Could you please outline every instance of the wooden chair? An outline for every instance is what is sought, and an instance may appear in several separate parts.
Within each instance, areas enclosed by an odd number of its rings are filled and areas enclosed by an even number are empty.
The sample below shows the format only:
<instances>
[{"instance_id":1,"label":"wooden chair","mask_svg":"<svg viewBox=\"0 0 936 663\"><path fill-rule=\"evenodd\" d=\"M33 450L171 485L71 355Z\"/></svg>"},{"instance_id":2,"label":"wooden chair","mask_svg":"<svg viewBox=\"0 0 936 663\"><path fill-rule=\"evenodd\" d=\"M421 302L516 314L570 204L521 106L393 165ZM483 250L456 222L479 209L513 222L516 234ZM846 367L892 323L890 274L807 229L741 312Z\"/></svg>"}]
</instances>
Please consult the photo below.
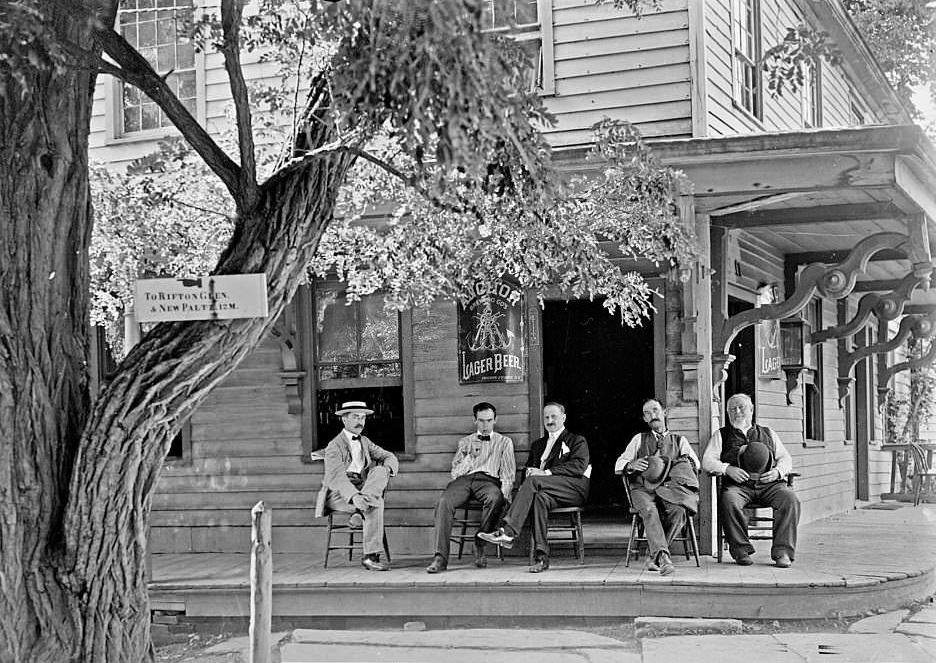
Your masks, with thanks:
<instances>
[{"instance_id":1,"label":"wooden chair","mask_svg":"<svg viewBox=\"0 0 936 663\"><path fill-rule=\"evenodd\" d=\"M584 510L584 506L573 506L571 507L561 507L550 510L547 520L547 541L558 543L571 543L576 558L581 566L585 562L584 540L581 517ZM530 541L529 562L532 567L534 563L534 555L535 551L532 527L530 533ZM556 523L554 518L568 518L567 522ZM554 533L561 536L554 537ZM565 534L571 535L566 538Z\"/></svg>"},{"instance_id":2,"label":"wooden chair","mask_svg":"<svg viewBox=\"0 0 936 663\"><path fill-rule=\"evenodd\" d=\"M633 505L628 477L624 475L623 480L628 506L632 521L632 525L626 552L625 567L629 567L632 555L638 560L640 552L640 544L648 541L644 534L644 527L642 519L639 513ZM686 560L690 560L690 548L695 560L696 566L700 568L700 560L698 550L698 541L694 526L693 515L688 512L682 532L673 538L671 542L682 542Z\"/></svg>"},{"instance_id":3,"label":"wooden chair","mask_svg":"<svg viewBox=\"0 0 936 663\"><path fill-rule=\"evenodd\" d=\"M458 545L457 559L462 559L463 551L466 541L471 541L474 546L475 533L481 524L481 513L483 506L480 501L472 499L456 510L456 516L453 521L452 531L450 537L450 542ZM497 559L503 560L502 548L499 544L496 548ZM459 510L463 511L461 516L457 515Z\"/></svg>"},{"instance_id":4,"label":"wooden chair","mask_svg":"<svg viewBox=\"0 0 936 663\"><path fill-rule=\"evenodd\" d=\"M930 461L930 454L932 453L919 444L913 443L909 444L913 460L913 470L911 477L914 498L913 505L917 506L921 501L923 493L927 491L932 492L936 491L936 471L933 470Z\"/></svg>"},{"instance_id":5,"label":"wooden chair","mask_svg":"<svg viewBox=\"0 0 936 663\"><path fill-rule=\"evenodd\" d=\"M749 540L773 540L773 509L768 505L752 502L746 507L748 536ZM717 549L716 556L719 563L723 560L724 549L727 545L724 539L724 534L721 521L719 520L717 531ZM716 511L717 515L717 499L720 494L722 483L722 476L715 476L715 481ZM786 478L787 485L792 488L796 477L801 475L792 471Z\"/></svg>"},{"instance_id":6,"label":"wooden chair","mask_svg":"<svg viewBox=\"0 0 936 663\"><path fill-rule=\"evenodd\" d=\"M344 512L333 512L327 514L327 524L324 559L323 568L327 568L329 554L335 550L347 550L348 556L348 561L352 561L354 550L363 544L363 529L359 527L354 528L350 526L346 520L342 523L336 523L334 517L336 513L344 514ZM383 536L383 547L387 563L392 562L385 530ZM347 544L338 543L332 544L333 535L347 535Z\"/></svg>"}]
</instances>

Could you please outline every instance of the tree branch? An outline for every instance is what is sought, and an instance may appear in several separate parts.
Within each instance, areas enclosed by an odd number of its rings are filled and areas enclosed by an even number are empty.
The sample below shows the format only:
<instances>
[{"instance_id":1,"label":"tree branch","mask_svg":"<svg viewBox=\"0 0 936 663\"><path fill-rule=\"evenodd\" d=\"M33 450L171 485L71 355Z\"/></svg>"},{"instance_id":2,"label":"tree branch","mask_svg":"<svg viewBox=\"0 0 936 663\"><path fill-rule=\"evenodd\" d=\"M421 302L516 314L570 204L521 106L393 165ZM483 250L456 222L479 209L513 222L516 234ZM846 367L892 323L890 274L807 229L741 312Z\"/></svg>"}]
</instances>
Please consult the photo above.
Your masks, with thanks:
<instances>
[{"instance_id":1,"label":"tree branch","mask_svg":"<svg viewBox=\"0 0 936 663\"><path fill-rule=\"evenodd\" d=\"M242 18L243 0L221 0L221 22L224 39L221 48L228 76L235 109L241 167L240 178L244 204L248 210L256 203L258 195L258 185L256 179L256 165L251 116L248 91L240 61L240 51L239 30Z\"/></svg>"},{"instance_id":2,"label":"tree branch","mask_svg":"<svg viewBox=\"0 0 936 663\"><path fill-rule=\"evenodd\" d=\"M97 28L94 34L95 38L101 45L105 53L118 63L123 73L122 79L138 88L161 108L205 162L218 176L229 190L240 208L243 200L240 184L240 168L214 141L206 131L189 112L169 88L164 79L155 72L147 60L141 55L121 36L111 29Z\"/></svg>"}]
</instances>

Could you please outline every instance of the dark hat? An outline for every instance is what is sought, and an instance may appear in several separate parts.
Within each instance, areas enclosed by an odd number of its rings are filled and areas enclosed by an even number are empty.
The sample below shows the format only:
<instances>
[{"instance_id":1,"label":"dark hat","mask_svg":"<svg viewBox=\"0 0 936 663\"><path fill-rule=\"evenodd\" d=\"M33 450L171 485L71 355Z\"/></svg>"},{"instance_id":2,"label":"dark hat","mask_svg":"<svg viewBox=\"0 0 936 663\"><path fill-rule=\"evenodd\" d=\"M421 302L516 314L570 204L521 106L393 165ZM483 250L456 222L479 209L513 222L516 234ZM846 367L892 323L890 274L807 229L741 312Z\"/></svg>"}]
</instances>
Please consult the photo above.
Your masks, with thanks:
<instances>
[{"instance_id":1,"label":"dark hat","mask_svg":"<svg viewBox=\"0 0 936 663\"><path fill-rule=\"evenodd\" d=\"M761 474L771 469L773 462L773 454L768 446L759 442L753 442L740 448L738 456L738 462L739 466L750 474Z\"/></svg>"},{"instance_id":2,"label":"dark hat","mask_svg":"<svg viewBox=\"0 0 936 663\"><path fill-rule=\"evenodd\" d=\"M671 465L671 460L669 457L660 455L651 455L646 458L649 466L640 474L643 478L644 486L649 489L654 489L665 481L669 473Z\"/></svg>"},{"instance_id":3,"label":"dark hat","mask_svg":"<svg viewBox=\"0 0 936 663\"><path fill-rule=\"evenodd\" d=\"M361 401L348 401L343 403L339 409L335 411L335 415L342 415L354 412L368 415L373 414L373 410L368 408L365 402Z\"/></svg>"}]
</instances>

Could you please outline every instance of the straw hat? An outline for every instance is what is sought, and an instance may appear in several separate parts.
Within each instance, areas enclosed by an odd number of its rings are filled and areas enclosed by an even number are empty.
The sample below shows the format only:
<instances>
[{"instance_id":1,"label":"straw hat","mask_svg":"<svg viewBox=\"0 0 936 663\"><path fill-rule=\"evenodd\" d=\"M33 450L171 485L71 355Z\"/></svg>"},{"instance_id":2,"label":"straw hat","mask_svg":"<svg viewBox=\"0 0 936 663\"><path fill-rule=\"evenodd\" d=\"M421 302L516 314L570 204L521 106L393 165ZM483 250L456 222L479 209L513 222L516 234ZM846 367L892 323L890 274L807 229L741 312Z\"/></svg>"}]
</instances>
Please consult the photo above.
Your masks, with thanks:
<instances>
[{"instance_id":1,"label":"straw hat","mask_svg":"<svg viewBox=\"0 0 936 663\"><path fill-rule=\"evenodd\" d=\"M373 410L368 408L364 401L348 401L343 403L339 409L335 411L335 415L342 415L352 413L358 413L368 415L373 414Z\"/></svg>"}]
</instances>

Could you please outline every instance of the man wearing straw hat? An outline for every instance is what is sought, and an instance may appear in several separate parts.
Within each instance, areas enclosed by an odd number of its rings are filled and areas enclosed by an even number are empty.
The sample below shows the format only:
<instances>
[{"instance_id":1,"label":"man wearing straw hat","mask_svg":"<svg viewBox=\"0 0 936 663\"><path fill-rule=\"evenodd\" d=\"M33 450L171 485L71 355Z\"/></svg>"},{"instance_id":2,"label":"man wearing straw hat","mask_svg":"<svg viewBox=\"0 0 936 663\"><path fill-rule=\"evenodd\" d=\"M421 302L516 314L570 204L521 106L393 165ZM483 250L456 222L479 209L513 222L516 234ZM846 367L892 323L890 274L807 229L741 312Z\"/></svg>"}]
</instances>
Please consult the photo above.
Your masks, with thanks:
<instances>
[{"instance_id":1,"label":"man wearing straw hat","mask_svg":"<svg viewBox=\"0 0 936 663\"><path fill-rule=\"evenodd\" d=\"M334 413L341 417L344 428L327 446L323 454L325 469L322 487L319 494L318 503L324 505L326 510L352 513L348 523L353 527L363 527L363 551L362 566L369 571L389 571L389 563L380 560L384 531L384 494L389 478L398 472L399 464L394 454L383 449L362 434L367 416L374 413L363 401L347 401Z\"/></svg>"},{"instance_id":2,"label":"man wearing straw hat","mask_svg":"<svg viewBox=\"0 0 936 663\"><path fill-rule=\"evenodd\" d=\"M685 437L668 431L666 425L666 413L660 402L654 399L647 399L642 406L642 417L651 430L635 435L615 463L615 474L624 474L624 481L630 481L630 493L633 504L643 522L649 548L648 570L657 570L661 575L669 575L675 572L668 545L684 528L687 516L697 513L699 498L698 470L700 466L698 458Z\"/></svg>"}]
</instances>

